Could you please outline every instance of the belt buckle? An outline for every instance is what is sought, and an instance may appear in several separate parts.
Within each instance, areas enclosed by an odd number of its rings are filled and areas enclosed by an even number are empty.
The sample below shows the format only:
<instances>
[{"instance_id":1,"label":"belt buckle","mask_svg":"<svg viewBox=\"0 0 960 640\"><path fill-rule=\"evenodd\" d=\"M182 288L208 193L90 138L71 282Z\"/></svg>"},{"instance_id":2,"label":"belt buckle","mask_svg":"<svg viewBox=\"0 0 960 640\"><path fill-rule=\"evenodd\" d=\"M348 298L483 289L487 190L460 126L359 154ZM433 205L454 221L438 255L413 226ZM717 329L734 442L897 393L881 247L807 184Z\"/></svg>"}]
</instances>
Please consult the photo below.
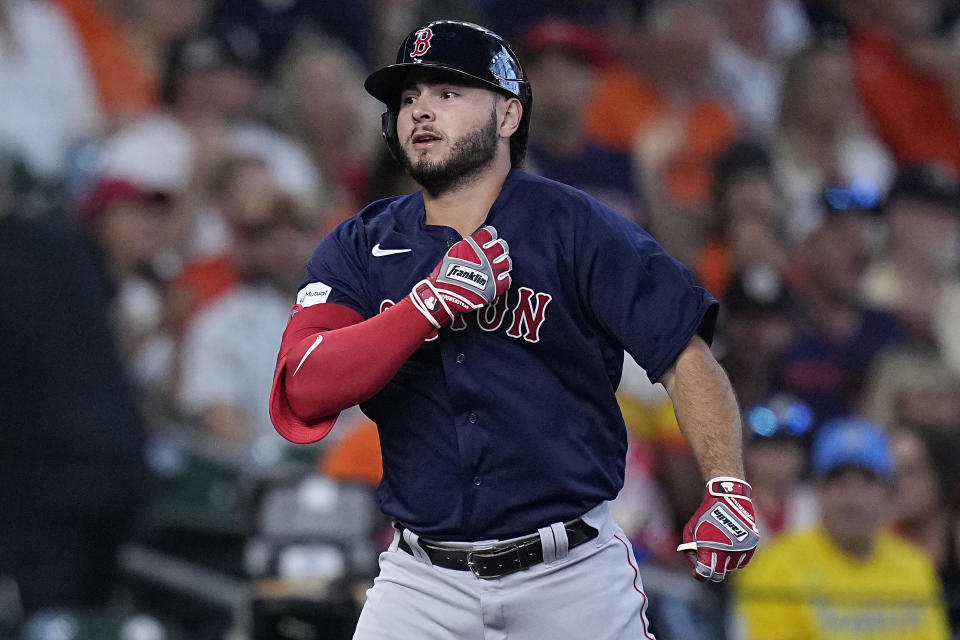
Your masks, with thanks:
<instances>
[{"instance_id":1,"label":"belt buckle","mask_svg":"<svg viewBox=\"0 0 960 640\"><path fill-rule=\"evenodd\" d=\"M482 575L479 573L474 561L474 558L478 556L489 558L495 557L498 553L484 553L479 550L475 551L468 551L466 555L467 564L470 570L477 579L494 579L502 577L511 572L507 571L491 575Z\"/></svg>"}]
</instances>

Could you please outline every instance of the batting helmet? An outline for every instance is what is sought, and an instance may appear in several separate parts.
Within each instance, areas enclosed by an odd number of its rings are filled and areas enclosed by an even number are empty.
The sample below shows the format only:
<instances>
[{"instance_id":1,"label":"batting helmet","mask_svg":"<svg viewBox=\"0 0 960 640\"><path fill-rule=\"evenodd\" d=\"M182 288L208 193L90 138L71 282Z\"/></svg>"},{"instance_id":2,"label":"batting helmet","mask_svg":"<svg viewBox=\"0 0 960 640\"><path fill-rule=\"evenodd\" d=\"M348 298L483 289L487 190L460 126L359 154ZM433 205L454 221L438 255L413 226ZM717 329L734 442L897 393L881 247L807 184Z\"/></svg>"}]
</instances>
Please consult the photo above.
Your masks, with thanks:
<instances>
[{"instance_id":1,"label":"batting helmet","mask_svg":"<svg viewBox=\"0 0 960 640\"><path fill-rule=\"evenodd\" d=\"M450 73L463 79L517 98L522 103L523 113L518 129L511 138L511 162L515 167L521 163L525 155L532 98L530 85L516 55L501 37L482 26L462 21L441 20L430 23L411 32L401 45L394 64L381 68L368 76L364 84L366 91L388 106L382 117L383 135L393 155L399 158L402 152L397 138L396 123L399 107L399 97L408 73L415 69L432 69Z\"/></svg>"}]
</instances>

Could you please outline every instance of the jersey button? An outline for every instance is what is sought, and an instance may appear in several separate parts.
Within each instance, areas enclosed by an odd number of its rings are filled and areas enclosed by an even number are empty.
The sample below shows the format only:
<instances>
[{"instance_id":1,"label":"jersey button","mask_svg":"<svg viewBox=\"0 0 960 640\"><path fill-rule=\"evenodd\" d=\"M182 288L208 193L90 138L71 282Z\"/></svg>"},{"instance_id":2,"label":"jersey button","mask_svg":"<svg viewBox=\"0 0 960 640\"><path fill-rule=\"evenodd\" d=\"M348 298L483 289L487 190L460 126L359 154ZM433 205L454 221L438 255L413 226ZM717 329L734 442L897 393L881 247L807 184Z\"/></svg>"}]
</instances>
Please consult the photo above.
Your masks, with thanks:
<instances>
[{"instance_id":1,"label":"jersey button","mask_svg":"<svg viewBox=\"0 0 960 640\"><path fill-rule=\"evenodd\" d=\"M464 353L458 353L456 357L456 362L461 364L465 361L466 357Z\"/></svg>"},{"instance_id":2,"label":"jersey button","mask_svg":"<svg viewBox=\"0 0 960 640\"><path fill-rule=\"evenodd\" d=\"M473 484L476 486L480 486L482 484L482 480L479 476L475 476L473 480Z\"/></svg>"},{"instance_id":3,"label":"jersey button","mask_svg":"<svg viewBox=\"0 0 960 640\"><path fill-rule=\"evenodd\" d=\"M472 424L476 424L478 420L478 417L476 413L471 412L468 416L468 422Z\"/></svg>"}]
</instances>

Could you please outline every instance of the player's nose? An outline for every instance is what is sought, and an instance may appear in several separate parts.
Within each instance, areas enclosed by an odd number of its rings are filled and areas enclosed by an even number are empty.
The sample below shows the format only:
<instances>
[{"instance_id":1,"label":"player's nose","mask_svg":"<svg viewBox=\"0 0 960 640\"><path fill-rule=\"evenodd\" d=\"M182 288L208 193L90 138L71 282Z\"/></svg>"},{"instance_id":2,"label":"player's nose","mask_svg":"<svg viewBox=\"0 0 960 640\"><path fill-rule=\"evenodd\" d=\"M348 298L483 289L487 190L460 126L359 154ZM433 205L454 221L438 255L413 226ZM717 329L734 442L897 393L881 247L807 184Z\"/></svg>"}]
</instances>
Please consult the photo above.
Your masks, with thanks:
<instances>
[{"instance_id":1,"label":"player's nose","mask_svg":"<svg viewBox=\"0 0 960 640\"><path fill-rule=\"evenodd\" d=\"M419 100L414 106L412 112L413 119L417 122L432 121L434 118L434 111L426 102Z\"/></svg>"}]
</instances>

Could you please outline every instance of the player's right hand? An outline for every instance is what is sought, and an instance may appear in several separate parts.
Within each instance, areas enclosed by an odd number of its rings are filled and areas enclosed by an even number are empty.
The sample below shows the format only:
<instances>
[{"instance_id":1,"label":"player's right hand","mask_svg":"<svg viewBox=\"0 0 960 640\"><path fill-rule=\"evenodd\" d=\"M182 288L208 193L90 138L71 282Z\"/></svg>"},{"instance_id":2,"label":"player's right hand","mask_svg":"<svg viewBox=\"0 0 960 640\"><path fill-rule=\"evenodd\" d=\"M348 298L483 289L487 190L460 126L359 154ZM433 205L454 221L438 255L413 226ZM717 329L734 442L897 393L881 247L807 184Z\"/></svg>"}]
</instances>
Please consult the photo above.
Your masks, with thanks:
<instances>
[{"instance_id":1,"label":"player's right hand","mask_svg":"<svg viewBox=\"0 0 960 640\"><path fill-rule=\"evenodd\" d=\"M417 307L437 329L452 320L455 315L484 307L509 289L511 282L510 272L512 267L507 242L498 238L496 229L491 226L484 226L472 235L451 246L440 262L429 276L415 285L411 293L411 299Z\"/></svg>"},{"instance_id":2,"label":"player's right hand","mask_svg":"<svg viewBox=\"0 0 960 640\"><path fill-rule=\"evenodd\" d=\"M697 511L683 529L683 543L676 549L686 553L695 577L702 581L720 582L730 573L745 566L753 555L759 541L759 535L752 498L752 487L744 480L728 477L718 477L710 480L707 484L706 496Z\"/></svg>"}]
</instances>

